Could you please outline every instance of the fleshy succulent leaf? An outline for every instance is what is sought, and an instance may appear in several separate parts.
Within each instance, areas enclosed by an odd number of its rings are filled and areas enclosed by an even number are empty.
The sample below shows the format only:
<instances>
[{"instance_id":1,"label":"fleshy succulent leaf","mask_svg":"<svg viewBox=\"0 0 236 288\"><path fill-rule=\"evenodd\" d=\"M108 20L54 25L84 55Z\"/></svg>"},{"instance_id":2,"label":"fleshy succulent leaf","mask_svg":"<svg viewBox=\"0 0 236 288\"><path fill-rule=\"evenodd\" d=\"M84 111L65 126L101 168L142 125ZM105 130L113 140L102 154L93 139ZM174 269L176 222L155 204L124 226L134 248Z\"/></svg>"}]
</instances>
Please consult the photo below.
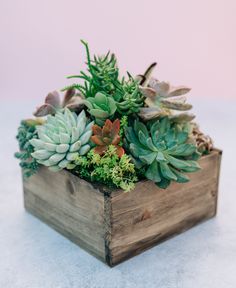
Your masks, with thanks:
<instances>
[{"instance_id":1,"label":"fleshy succulent leaf","mask_svg":"<svg viewBox=\"0 0 236 288\"><path fill-rule=\"evenodd\" d=\"M119 130L120 132L120 123L119 119L117 119L113 122L108 119L107 119L103 127L102 128L98 127L100 126L94 125L92 130L94 135L91 137L91 141L95 144L98 145L94 148L94 152L100 155L103 155L108 150L110 145L112 145L116 148L116 152L119 157L121 157L124 153L124 149L120 146L118 145L120 141Z\"/></svg>"},{"instance_id":2,"label":"fleshy succulent leaf","mask_svg":"<svg viewBox=\"0 0 236 288\"><path fill-rule=\"evenodd\" d=\"M191 160L195 154L197 149L195 145L188 143L188 134L185 130L185 126L180 126L175 123L172 123L168 117L166 117L159 120L157 120L150 125L145 126L145 124L135 120L132 126L127 127L125 135L125 142L128 150L135 160L134 163L139 163L140 160L146 168L145 176L152 181L157 182L159 187L165 188L173 181L184 183L188 181L188 178L182 172L194 172L201 168L196 161Z\"/></svg>"},{"instance_id":3,"label":"fleshy succulent leaf","mask_svg":"<svg viewBox=\"0 0 236 288\"><path fill-rule=\"evenodd\" d=\"M46 104L50 104L52 106L56 109L60 107L60 96L58 92L56 91L52 91L54 92L51 92L46 96L45 101Z\"/></svg>"},{"instance_id":4,"label":"fleshy succulent leaf","mask_svg":"<svg viewBox=\"0 0 236 288\"><path fill-rule=\"evenodd\" d=\"M64 168L72 161L82 152L83 154L88 152L90 148L89 141L92 134L92 128L91 123L88 123L85 112L83 111L78 115L66 108L64 111L58 111L55 116L48 116L47 120L44 124L37 128L38 135L39 139L32 139L30 142L34 148L34 152L31 154L39 163L49 167L54 171L57 171Z\"/></svg>"},{"instance_id":5,"label":"fleshy succulent leaf","mask_svg":"<svg viewBox=\"0 0 236 288\"><path fill-rule=\"evenodd\" d=\"M172 120L177 122L186 121L191 121L193 118L193 116L186 113L180 117L174 111L186 111L192 108L191 104L186 103L186 97L178 97L187 93L192 89L184 86L172 87L169 83L165 82L161 82L156 79L152 78L144 85L139 87L142 94L145 98L145 104L149 107L144 107L140 109L139 116L144 120L157 119L161 117L166 116L172 117Z\"/></svg>"}]
</instances>

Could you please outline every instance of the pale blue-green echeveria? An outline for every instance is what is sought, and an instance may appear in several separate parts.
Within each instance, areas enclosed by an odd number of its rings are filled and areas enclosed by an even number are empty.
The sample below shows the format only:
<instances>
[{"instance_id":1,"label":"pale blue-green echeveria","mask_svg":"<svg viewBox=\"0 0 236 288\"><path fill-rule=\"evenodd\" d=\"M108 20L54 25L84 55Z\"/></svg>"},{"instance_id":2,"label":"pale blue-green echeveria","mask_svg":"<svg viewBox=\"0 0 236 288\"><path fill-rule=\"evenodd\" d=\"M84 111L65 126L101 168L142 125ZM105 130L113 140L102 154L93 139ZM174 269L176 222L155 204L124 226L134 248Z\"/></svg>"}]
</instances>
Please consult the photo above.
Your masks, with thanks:
<instances>
[{"instance_id":1,"label":"pale blue-green echeveria","mask_svg":"<svg viewBox=\"0 0 236 288\"><path fill-rule=\"evenodd\" d=\"M78 115L66 108L62 111L57 112L55 116L49 115L45 124L37 127L37 130L39 139L33 139L29 142L34 146L35 151L31 154L37 161L39 163L49 167L52 171L58 171L64 168L79 155L85 155L90 149L89 141L92 134L93 121L89 123L85 114L84 110Z\"/></svg>"}]
</instances>

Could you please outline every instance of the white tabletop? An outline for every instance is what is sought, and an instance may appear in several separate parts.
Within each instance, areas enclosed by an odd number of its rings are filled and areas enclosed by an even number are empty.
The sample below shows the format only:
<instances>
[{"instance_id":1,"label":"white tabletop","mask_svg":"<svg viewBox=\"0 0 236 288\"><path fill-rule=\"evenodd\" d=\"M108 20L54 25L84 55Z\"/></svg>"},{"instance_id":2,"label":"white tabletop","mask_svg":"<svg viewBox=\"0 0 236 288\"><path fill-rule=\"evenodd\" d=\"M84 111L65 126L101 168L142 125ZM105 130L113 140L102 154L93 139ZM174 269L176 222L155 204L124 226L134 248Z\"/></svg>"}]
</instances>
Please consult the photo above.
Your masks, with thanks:
<instances>
[{"instance_id":1,"label":"white tabletop","mask_svg":"<svg viewBox=\"0 0 236 288\"><path fill-rule=\"evenodd\" d=\"M25 101L12 104L3 101L0 106L0 199L0 288L76 288L129 287L142 288L146 287L175 288L198 288L202 287L213 288L236 288L236 165L236 101L210 100L195 101L195 112L203 130L208 132L215 140L216 146L224 150L223 157L221 175L218 213L217 217L159 245L138 256L111 269L25 211L23 207L21 176L17 161L12 156L18 145L14 138L20 118L29 118L35 105L36 101Z\"/></svg>"}]
</instances>

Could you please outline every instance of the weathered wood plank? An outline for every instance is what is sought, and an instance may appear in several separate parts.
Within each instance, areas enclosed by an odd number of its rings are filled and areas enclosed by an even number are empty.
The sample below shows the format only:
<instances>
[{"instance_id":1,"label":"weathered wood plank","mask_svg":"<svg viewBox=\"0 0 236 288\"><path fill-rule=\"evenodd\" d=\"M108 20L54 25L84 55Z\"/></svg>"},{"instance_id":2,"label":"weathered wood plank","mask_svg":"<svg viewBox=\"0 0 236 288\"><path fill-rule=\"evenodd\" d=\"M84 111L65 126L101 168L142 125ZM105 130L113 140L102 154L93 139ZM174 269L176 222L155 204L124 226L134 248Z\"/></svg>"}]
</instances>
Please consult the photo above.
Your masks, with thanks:
<instances>
[{"instance_id":1,"label":"weathered wood plank","mask_svg":"<svg viewBox=\"0 0 236 288\"><path fill-rule=\"evenodd\" d=\"M220 150L215 150L209 155L204 157L200 160L201 170L190 175L191 181L185 184L174 183L165 190L160 189L152 182L147 180L138 182L134 190L128 193L118 189L113 191L102 185L93 185L75 176L66 170L57 173L51 172L45 167L41 167L38 173L29 179L24 181L24 196L26 209L33 214L38 217L65 236L109 265L113 266L171 237L184 231L201 222L214 216L216 212L218 191L218 185L221 154Z\"/></svg>"},{"instance_id":2,"label":"weathered wood plank","mask_svg":"<svg viewBox=\"0 0 236 288\"><path fill-rule=\"evenodd\" d=\"M44 221L58 231L93 254L105 261L104 230L104 199L103 194L94 189L92 185L66 171L63 171L56 173L50 171L45 167L41 167L38 173L24 182L24 194L25 208L30 212Z\"/></svg>"},{"instance_id":3,"label":"weathered wood plank","mask_svg":"<svg viewBox=\"0 0 236 288\"><path fill-rule=\"evenodd\" d=\"M198 223L214 216L216 212L216 202L217 197L220 155L217 150L211 154L200 159L200 164L202 168L199 172L190 174L191 181L186 184L173 183L168 189L164 190L158 188L150 181L143 181L137 184L136 188L129 193L125 193L118 191L111 194L111 218L109 250L110 259L110 265L114 265L128 258L137 254L161 241L188 229Z\"/></svg>"}]
</instances>

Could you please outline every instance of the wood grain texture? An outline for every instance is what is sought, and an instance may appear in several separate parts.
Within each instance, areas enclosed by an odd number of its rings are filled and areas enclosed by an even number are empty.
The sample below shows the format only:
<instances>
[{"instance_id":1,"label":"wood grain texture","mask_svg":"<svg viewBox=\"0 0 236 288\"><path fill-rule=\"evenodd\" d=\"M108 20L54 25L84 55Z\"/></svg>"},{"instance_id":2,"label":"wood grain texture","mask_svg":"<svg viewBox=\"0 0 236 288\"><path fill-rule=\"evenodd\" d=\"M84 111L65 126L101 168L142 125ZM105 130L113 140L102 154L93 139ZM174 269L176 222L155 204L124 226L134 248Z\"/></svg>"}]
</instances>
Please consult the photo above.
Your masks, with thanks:
<instances>
[{"instance_id":1,"label":"wood grain texture","mask_svg":"<svg viewBox=\"0 0 236 288\"><path fill-rule=\"evenodd\" d=\"M33 176L24 182L24 196L25 208L30 212L42 220L77 244L102 260L105 261L104 230L104 196L89 183L81 179L66 171L54 172L49 171L46 167L41 167L37 174Z\"/></svg>"},{"instance_id":2,"label":"wood grain texture","mask_svg":"<svg viewBox=\"0 0 236 288\"><path fill-rule=\"evenodd\" d=\"M110 197L111 202L110 207L110 212L111 224L110 228L109 253L110 265L112 266L119 263L124 260L133 256L172 236L180 233L188 229L196 224L212 217L216 214L220 160L220 155L219 151L214 151L209 155L204 157L199 161L202 168L199 172L190 174L191 181L185 184L172 183L168 189L164 190L160 189L152 181L145 181L139 182L134 190L129 193L118 191L113 192Z\"/></svg>"},{"instance_id":3,"label":"wood grain texture","mask_svg":"<svg viewBox=\"0 0 236 288\"><path fill-rule=\"evenodd\" d=\"M25 206L27 210L38 217L65 236L109 265L113 266L169 238L186 230L199 223L212 217L216 214L221 151L215 149L211 154L203 157L199 161L202 168L199 172L190 174L191 182L184 184L173 183L165 190L160 189L152 182L147 180L138 182L134 190L128 193L118 189L113 191L102 185L95 186L75 176L67 171L51 172L45 167L41 167L38 173L24 182L24 192Z\"/></svg>"}]
</instances>

